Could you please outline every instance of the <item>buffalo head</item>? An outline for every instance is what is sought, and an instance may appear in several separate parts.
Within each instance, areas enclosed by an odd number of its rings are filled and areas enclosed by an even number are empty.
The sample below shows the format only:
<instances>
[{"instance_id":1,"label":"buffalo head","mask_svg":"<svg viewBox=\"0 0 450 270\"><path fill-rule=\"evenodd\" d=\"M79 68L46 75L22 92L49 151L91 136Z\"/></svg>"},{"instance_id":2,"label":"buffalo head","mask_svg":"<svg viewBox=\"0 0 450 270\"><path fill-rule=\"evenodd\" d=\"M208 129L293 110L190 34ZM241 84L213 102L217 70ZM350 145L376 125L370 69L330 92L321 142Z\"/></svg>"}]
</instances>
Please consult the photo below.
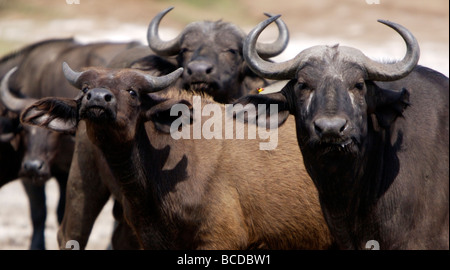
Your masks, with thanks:
<instances>
[{"instance_id":1,"label":"buffalo head","mask_svg":"<svg viewBox=\"0 0 450 270\"><path fill-rule=\"evenodd\" d=\"M24 177L39 185L44 184L55 172L50 171L53 163L57 162L55 159L65 141L73 138L67 138L62 134L55 132L28 125L22 126L17 125L20 130L20 144L22 144L24 152L19 173L19 177ZM24 97L19 97L13 94L9 86L9 82L10 76L16 71L15 67L6 74L1 83L0 94L1 100L7 109L17 115L17 118L10 118L10 121L19 123L18 117L24 108L36 101L36 99Z\"/></svg>"},{"instance_id":2,"label":"buffalo head","mask_svg":"<svg viewBox=\"0 0 450 270\"><path fill-rule=\"evenodd\" d=\"M419 47L417 41L409 31L396 23L379 20L399 33L406 43L407 49L406 55L401 61L390 63L383 63L374 61L365 56L362 52L354 48L336 45L332 46L315 46L304 50L291 60L280 63L273 63L263 60L257 53L255 44L259 35L266 26L278 18L272 17L261 23L248 35L244 45L244 58L254 72L266 78L278 80L289 80L286 86L278 93L245 97L239 102L244 103L278 103L281 110L288 111L296 116L298 141L304 155L320 163L323 156L334 157L339 155L339 159L331 158L335 161L345 162L345 157L353 158L363 153L368 143L367 139L368 129L384 128L390 125L397 117L401 115L409 100L409 93L404 89L398 91L379 88L374 81L390 81L397 80L406 76L415 68L419 58ZM334 166L330 166L326 169L333 170ZM335 166L339 166L340 162L334 162Z\"/></svg>"},{"instance_id":3,"label":"buffalo head","mask_svg":"<svg viewBox=\"0 0 450 270\"><path fill-rule=\"evenodd\" d=\"M154 77L142 71L131 69L122 69L118 70L103 68L90 68L80 72L72 70L67 63L63 63L63 71L66 78L71 84L81 90L79 94L75 99L63 98L44 98L29 106L21 115L21 121L30 124L44 127L59 132L75 132L79 121L85 119L89 137L92 141L98 143L106 143L105 137L113 138L124 143L132 141L136 132L136 126L142 121L147 121L150 116L146 114L154 104L154 100L150 98L149 93L158 91L166 88L178 79L182 72L181 68L167 75L159 77Z\"/></svg>"},{"instance_id":4,"label":"buffalo head","mask_svg":"<svg viewBox=\"0 0 450 270\"><path fill-rule=\"evenodd\" d=\"M246 33L233 24L220 21L201 21L188 24L182 32L174 39L167 41L161 40L158 33L160 21L172 8L168 8L157 15L150 23L147 36L149 47L160 56L175 56L179 67L183 67L184 71L179 81L179 87L189 90L205 92L211 95L217 102L227 102L244 95L258 87L264 86L264 80L258 77L250 71L245 63L242 53L243 42ZM257 51L264 59L278 55L286 48L289 37L287 28L283 21L277 19L276 23L280 33L278 38L273 44L257 44ZM255 80L259 85L255 86Z\"/></svg>"}]
</instances>

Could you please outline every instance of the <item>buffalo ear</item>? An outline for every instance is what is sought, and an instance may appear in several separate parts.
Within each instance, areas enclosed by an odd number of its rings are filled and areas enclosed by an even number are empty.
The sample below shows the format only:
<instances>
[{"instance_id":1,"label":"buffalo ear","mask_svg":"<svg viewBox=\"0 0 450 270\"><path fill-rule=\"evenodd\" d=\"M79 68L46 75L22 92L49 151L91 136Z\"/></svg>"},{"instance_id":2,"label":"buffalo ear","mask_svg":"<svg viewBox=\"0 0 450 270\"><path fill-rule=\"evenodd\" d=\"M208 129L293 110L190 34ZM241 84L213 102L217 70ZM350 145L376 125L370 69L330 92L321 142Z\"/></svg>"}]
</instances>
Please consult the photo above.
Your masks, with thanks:
<instances>
[{"instance_id":1,"label":"buffalo ear","mask_svg":"<svg viewBox=\"0 0 450 270\"><path fill-rule=\"evenodd\" d=\"M376 117L377 122L379 127L384 128L388 128L398 117L402 117L405 109L410 105L409 100L410 95L407 89L404 88L400 91L385 89L373 84L374 93L371 98L371 102L368 102L369 113L373 113Z\"/></svg>"},{"instance_id":2,"label":"buffalo ear","mask_svg":"<svg viewBox=\"0 0 450 270\"><path fill-rule=\"evenodd\" d=\"M273 128L281 126L286 120L290 114L288 101L283 92L276 92L276 93L252 95L245 96L237 100L234 104L235 117L238 121L242 120L245 122L251 122L265 125L267 127ZM240 109L235 105L239 104L243 105ZM260 118L264 116L266 117L264 119ZM248 112L252 112L256 112L253 114Z\"/></svg>"},{"instance_id":3,"label":"buffalo ear","mask_svg":"<svg viewBox=\"0 0 450 270\"><path fill-rule=\"evenodd\" d=\"M43 127L54 131L71 134L75 134L77 127L78 121L77 104L76 100L64 98L43 98L24 109L20 117L20 121L25 124L33 125Z\"/></svg>"},{"instance_id":4,"label":"buffalo ear","mask_svg":"<svg viewBox=\"0 0 450 270\"><path fill-rule=\"evenodd\" d=\"M148 96L152 101L153 105L145 112L145 119L148 121L152 121L155 125L156 129L164 133L170 134L170 130L172 125L177 120L177 128L181 123L186 124L192 124L193 120L193 108L192 104L188 100L179 98L166 98L158 96L158 94L148 94Z\"/></svg>"},{"instance_id":5,"label":"buffalo ear","mask_svg":"<svg viewBox=\"0 0 450 270\"><path fill-rule=\"evenodd\" d=\"M130 68L153 72L155 76L165 75L170 73L176 70L178 67L175 59L168 59L155 55L151 55L144 57L137 60L131 63Z\"/></svg>"},{"instance_id":6,"label":"buffalo ear","mask_svg":"<svg viewBox=\"0 0 450 270\"><path fill-rule=\"evenodd\" d=\"M15 136L20 129L19 126L18 116L17 118L12 118L5 116L0 116L0 142L4 142L5 143L11 141Z\"/></svg>"},{"instance_id":7,"label":"buffalo ear","mask_svg":"<svg viewBox=\"0 0 450 270\"><path fill-rule=\"evenodd\" d=\"M263 85L267 85L268 84L267 80L257 75L245 64L243 68L243 72L240 73L241 79L241 86L245 95L249 94L254 95L254 94L258 94L258 88Z\"/></svg>"}]
</instances>

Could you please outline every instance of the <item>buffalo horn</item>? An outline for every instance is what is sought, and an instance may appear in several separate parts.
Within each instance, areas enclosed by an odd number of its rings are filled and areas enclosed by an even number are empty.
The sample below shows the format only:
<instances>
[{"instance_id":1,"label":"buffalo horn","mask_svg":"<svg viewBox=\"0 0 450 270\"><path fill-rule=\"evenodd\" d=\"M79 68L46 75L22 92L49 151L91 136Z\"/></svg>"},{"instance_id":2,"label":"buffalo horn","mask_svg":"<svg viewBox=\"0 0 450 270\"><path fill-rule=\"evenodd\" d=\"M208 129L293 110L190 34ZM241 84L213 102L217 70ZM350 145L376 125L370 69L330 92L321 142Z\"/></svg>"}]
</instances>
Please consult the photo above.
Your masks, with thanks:
<instances>
[{"instance_id":1,"label":"buffalo horn","mask_svg":"<svg viewBox=\"0 0 450 270\"><path fill-rule=\"evenodd\" d=\"M289 32L287 27L283 20L279 19L275 21L277 25L279 33L278 38L272 43L267 44L265 43L257 43L256 45L256 49L259 55L263 58L268 58L276 56L282 53L286 48L288 44L289 38ZM269 18L273 16L272 14L268 13L263 13Z\"/></svg>"},{"instance_id":2,"label":"buffalo horn","mask_svg":"<svg viewBox=\"0 0 450 270\"><path fill-rule=\"evenodd\" d=\"M178 69L166 75L157 77L137 71L136 72L140 74L140 75L144 77L148 84L148 87L141 88L141 91L144 92L148 93L155 92L162 90L166 88L176 81L181 75L183 72L183 68L178 68Z\"/></svg>"},{"instance_id":3,"label":"buffalo horn","mask_svg":"<svg viewBox=\"0 0 450 270\"><path fill-rule=\"evenodd\" d=\"M397 62L389 64L385 63L381 63L370 59L358 50L353 48L341 47L342 52L348 54L348 58L354 61L364 67L368 75L368 79L379 81L390 81L399 79L409 74L417 64L419 59L420 53L418 42L411 33L407 29L400 25L389 21L379 20L379 22L391 27L401 35L405 42L407 47L407 51L405 57L401 60ZM316 46L315 51L311 48L299 53L295 58L281 63L274 63L263 60L258 54L255 49L256 41L262 31L271 23L276 20L279 16L275 16L265 20L259 24L250 32L245 41L243 55L250 68L256 73L268 79L285 80L295 78L295 73L301 61L309 56L311 52L318 51L324 48L323 46Z\"/></svg>"},{"instance_id":4,"label":"buffalo horn","mask_svg":"<svg viewBox=\"0 0 450 270\"><path fill-rule=\"evenodd\" d=\"M178 54L180 48L180 44L181 34L175 38L169 41L163 41L159 36L158 30L161 19L169 12L174 8L170 7L157 14L153 19L149 25L147 35L147 39L149 47L155 52L160 55L165 56L170 56Z\"/></svg>"},{"instance_id":5,"label":"buffalo horn","mask_svg":"<svg viewBox=\"0 0 450 270\"><path fill-rule=\"evenodd\" d=\"M178 54L180 50L180 43L183 32L180 33L177 37L173 39L168 41L164 41L159 37L159 33L158 29L161 21L164 16L174 8L170 7L157 14L153 19L149 25L147 34L147 38L148 44L151 49L158 54L162 56L170 56ZM264 58L268 58L273 57L280 54L287 47L289 39L289 33L286 25L281 19L276 21L279 32L278 38L272 43L266 44L267 43L262 43L255 45L257 46L256 51ZM270 18L273 15L268 13L263 13Z\"/></svg>"},{"instance_id":6,"label":"buffalo horn","mask_svg":"<svg viewBox=\"0 0 450 270\"><path fill-rule=\"evenodd\" d=\"M406 54L403 59L397 62L390 64L382 63L374 61L366 57L363 64L367 71L369 79L377 81L391 81L399 79L404 77L410 73L414 68L417 64L420 56L420 49L417 41L410 31L409 31L404 27L396 23L384 20L378 20L378 22L382 23L392 28L401 35L406 44L407 50Z\"/></svg>"},{"instance_id":7,"label":"buffalo horn","mask_svg":"<svg viewBox=\"0 0 450 270\"><path fill-rule=\"evenodd\" d=\"M79 78L83 73L84 72L77 72L71 69L69 65L65 62L63 62L63 72L66 78L70 84L78 88L79 86L78 84L77 86L77 81Z\"/></svg>"},{"instance_id":8,"label":"buffalo horn","mask_svg":"<svg viewBox=\"0 0 450 270\"><path fill-rule=\"evenodd\" d=\"M20 112L26 107L30 104L35 101L35 99L29 98L20 98L11 93L9 86L9 79L12 74L17 70L17 66L8 71L7 73L4 77L1 82L0 89L0 97L2 102L5 106L7 108L12 111L16 112Z\"/></svg>"}]
</instances>

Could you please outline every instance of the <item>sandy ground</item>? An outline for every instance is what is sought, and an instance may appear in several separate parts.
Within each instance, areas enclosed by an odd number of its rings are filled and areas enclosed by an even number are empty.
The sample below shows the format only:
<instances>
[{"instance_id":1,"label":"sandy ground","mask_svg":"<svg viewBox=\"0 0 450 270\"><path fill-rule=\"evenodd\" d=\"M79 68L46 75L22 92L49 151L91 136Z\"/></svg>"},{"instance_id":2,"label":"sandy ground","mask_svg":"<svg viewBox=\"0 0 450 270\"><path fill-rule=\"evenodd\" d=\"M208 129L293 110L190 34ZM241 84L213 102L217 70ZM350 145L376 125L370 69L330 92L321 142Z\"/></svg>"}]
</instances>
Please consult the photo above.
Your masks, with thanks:
<instances>
[{"instance_id":1,"label":"sandy ground","mask_svg":"<svg viewBox=\"0 0 450 270\"><path fill-rule=\"evenodd\" d=\"M60 0L12 1L0 0L0 56L17 49L26 44L48 38L74 37L81 42L89 42L102 40L117 41L137 40L146 43L145 35L148 24L156 13L171 5L176 7L162 22L161 37L168 39L173 37L189 22L205 19L214 20L221 19L235 23L247 32L264 18L263 11L282 15L290 30L291 39L288 47L284 53L273 60L278 61L289 59L305 48L315 45L323 44L332 45L337 43L358 48L371 57L377 59L400 59L406 50L400 37L389 28L376 22L377 19L386 19L400 23L412 31L418 40L421 47L421 58L419 63L437 70L448 76L449 72L449 4L448 0L415 1L401 0L373 0L348 0L344 1L324 0L311 1L297 0L240 0L225 0L219 1L197 0L184 1L178 0L165 1L157 0L152 1L136 0L125 1L113 0L79 0L80 4L67 4L73 1ZM19 181L14 181L0 188L0 249L28 249L31 230L29 217L28 200ZM109 242L113 224L111 214L112 202L109 202L97 220L87 247L89 249L105 249ZM57 226L55 210L59 194L56 181L52 179L46 185L48 210L46 244L48 249L57 249L56 236ZM261 40L272 41L276 32L274 26L261 36Z\"/></svg>"},{"instance_id":2,"label":"sandy ground","mask_svg":"<svg viewBox=\"0 0 450 270\"><path fill-rule=\"evenodd\" d=\"M7 184L0 189L0 250L19 250L28 249L30 244L32 231L28 198L22 185L21 180L16 180ZM45 236L46 248L51 250L58 249L57 236L58 225L56 213L56 209L59 198L59 189L57 181L52 178L46 184L46 189L47 215ZM91 250L99 250L106 249L109 245L113 228L113 219L111 214L113 203L111 199L105 206L95 223L93 230L86 249Z\"/></svg>"}]
</instances>

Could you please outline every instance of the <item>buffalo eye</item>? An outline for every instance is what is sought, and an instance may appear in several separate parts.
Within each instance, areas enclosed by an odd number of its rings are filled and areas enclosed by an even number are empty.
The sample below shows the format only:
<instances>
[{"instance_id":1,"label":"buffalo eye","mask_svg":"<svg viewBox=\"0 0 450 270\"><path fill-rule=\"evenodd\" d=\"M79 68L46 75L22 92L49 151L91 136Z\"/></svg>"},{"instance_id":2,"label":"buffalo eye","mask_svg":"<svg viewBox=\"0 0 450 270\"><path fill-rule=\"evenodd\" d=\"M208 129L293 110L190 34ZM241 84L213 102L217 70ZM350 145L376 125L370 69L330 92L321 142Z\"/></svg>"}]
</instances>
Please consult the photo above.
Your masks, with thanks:
<instances>
[{"instance_id":1,"label":"buffalo eye","mask_svg":"<svg viewBox=\"0 0 450 270\"><path fill-rule=\"evenodd\" d=\"M81 89L83 93L87 93L87 92L89 89L89 87L87 86L85 86Z\"/></svg>"},{"instance_id":2,"label":"buffalo eye","mask_svg":"<svg viewBox=\"0 0 450 270\"><path fill-rule=\"evenodd\" d=\"M237 50L233 49L228 49L227 52L232 53L230 54L236 55L237 54Z\"/></svg>"},{"instance_id":3,"label":"buffalo eye","mask_svg":"<svg viewBox=\"0 0 450 270\"><path fill-rule=\"evenodd\" d=\"M130 90L127 90L129 94L133 97L137 97L137 92L132 89L128 89Z\"/></svg>"},{"instance_id":4,"label":"buffalo eye","mask_svg":"<svg viewBox=\"0 0 450 270\"><path fill-rule=\"evenodd\" d=\"M364 83L360 82L359 82L355 84L354 87L355 88L359 90L363 90L364 86Z\"/></svg>"},{"instance_id":5,"label":"buffalo eye","mask_svg":"<svg viewBox=\"0 0 450 270\"><path fill-rule=\"evenodd\" d=\"M303 90L309 88L309 85L307 83L303 82L299 82L298 84L298 88L301 90Z\"/></svg>"}]
</instances>

